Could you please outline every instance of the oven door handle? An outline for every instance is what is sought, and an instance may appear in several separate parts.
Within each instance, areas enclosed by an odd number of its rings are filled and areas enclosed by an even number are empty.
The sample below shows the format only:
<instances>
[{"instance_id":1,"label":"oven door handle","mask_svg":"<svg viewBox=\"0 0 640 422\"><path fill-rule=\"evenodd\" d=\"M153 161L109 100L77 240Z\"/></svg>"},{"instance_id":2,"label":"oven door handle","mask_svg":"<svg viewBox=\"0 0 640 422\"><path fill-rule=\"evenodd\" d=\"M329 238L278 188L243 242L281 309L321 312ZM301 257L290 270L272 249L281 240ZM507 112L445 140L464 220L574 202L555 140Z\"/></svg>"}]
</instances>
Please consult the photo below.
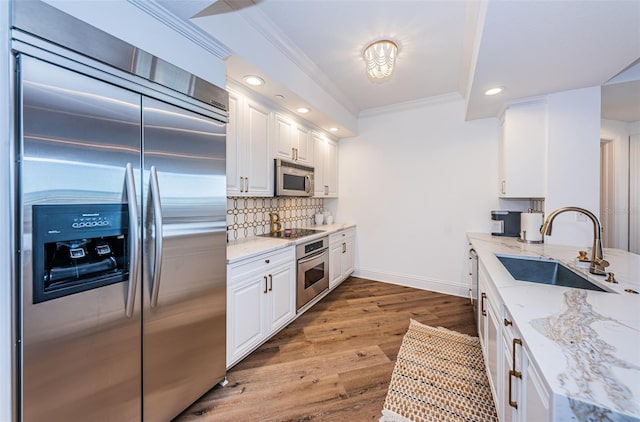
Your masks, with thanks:
<instances>
[{"instance_id":1,"label":"oven door handle","mask_svg":"<svg viewBox=\"0 0 640 422\"><path fill-rule=\"evenodd\" d=\"M298 260L298 264L303 264L315 259L327 253L328 253L328 248L325 248L321 250L310 255L309 256L302 259Z\"/></svg>"},{"instance_id":2,"label":"oven door handle","mask_svg":"<svg viewBox=\"0 0 640 422\"><path fill-rule=\"evenodd\" d=\"M125 307L125 313L128 318L132 317L134 311L135 295L137 286L140 258L139 217L134 178L134 173L132 163L127 163L125 174L126 191L128 208L129 228L129 283Z\"/></svg>"},{"instance_id":3,"label":"oven door handle","mask_svg":"<svg viewBox=\"0 0 640 422\"><path fill-rule=\"evenodd\" d=\"M160 196L160 192L156 166L150 166L150 192L153 208L155 247L153 277L152 275L150 306L153 307L157 306L160 285L160 281L163 255L163 223Z\"/></svg>"}]
</instances>

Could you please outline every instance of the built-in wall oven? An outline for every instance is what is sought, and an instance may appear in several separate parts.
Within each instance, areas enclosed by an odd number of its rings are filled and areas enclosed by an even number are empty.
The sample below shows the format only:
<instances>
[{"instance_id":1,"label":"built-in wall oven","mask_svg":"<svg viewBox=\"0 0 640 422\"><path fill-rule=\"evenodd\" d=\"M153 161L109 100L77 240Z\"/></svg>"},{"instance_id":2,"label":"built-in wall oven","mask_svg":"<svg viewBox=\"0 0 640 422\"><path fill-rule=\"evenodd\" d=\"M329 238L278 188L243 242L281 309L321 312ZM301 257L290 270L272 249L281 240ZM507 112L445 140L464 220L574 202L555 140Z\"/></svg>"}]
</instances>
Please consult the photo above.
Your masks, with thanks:
<instances>
[{"instance_id":1,"label":"built-in wall oven","mask_svg":"<svg viewBox=\"0 0 640 422\"><path fill-rule=\"evenodd\" d=\"M300 310L303 306L311 301L320 294L329 288L329 262L328 237L321 238L297 245L296 249L297 263L297 310Z\"/></svg>"}]
</instances>

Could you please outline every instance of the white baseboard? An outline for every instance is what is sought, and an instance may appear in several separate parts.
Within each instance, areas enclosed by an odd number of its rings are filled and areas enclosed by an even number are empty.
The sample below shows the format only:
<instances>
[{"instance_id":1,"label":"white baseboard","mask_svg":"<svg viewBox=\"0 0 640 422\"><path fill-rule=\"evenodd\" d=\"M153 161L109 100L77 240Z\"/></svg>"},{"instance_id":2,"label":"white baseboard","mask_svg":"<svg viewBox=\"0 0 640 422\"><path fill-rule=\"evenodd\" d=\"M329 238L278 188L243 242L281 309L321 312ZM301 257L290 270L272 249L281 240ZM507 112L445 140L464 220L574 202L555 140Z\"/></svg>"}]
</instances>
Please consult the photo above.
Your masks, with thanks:
<instances>
[{"instance_id":1,"label":"white baseboard","mask_svg":"<svg viewBox=\"0 0 640 422\"><path fill-rule=\"evenodd\" d=\"M454 282L435 279L411 275L385 272L373 269L363 268L356 268L352 276L364 278L423 290L427 290L461 297L469 297L469 286Z\"/></svg>"}]
</instances>

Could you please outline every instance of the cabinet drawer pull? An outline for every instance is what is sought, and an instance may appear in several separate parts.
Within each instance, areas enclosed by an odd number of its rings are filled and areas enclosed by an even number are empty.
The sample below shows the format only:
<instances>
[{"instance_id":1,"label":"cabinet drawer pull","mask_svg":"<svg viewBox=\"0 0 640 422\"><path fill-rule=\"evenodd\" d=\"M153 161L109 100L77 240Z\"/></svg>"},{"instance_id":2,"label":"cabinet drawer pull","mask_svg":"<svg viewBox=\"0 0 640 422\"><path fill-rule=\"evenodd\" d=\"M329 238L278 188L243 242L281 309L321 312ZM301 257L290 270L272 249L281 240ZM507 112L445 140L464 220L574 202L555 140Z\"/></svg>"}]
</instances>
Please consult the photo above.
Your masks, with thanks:
<instances>
[{"instance_id":1,"label":"cabinet drawer pull","mask_svg":"<svg viewBox=\"0 0 640 422\"><path fill-rule=\"evenodd\" d=\"M268 291L267 286L267 276L264 276L265 286L264 291L265 295Z\"/></svg>"},{"instance_id":2,"label":"cabinet drawer pull","mask_svg":"<svg viewBox=\"0 0 640 422\"><path fill-rule=\"evenodd\" d=\"M512 321L508 320L509 319L504 318L504 324L505 326L509 326L512 325Z\"/></svg>"},{"instance_id":3,"label":"cabinet drawer pull","mask_svg":"<svg viewBox=\"0 0 640 422\"><path fill-rule=\"evenodd\" d=\"M344 243L342 244L343 248L342 253L346 253L346 243Z\"/></svg>"},{"instance_id":4,"label":"cabinet drawer pull","mask_svg":"<svg viewBox=\"0 0 640 422\"><path fill-rule=\"evenodd\" d=\"M271 274L268 275L269 279L269 286L268 290L271 291L272 291L273 283L273 278Z\"/></svg>"},{"instance_id":5,"label":"cabinet drawer pull","mask_svg":"<svg viewBox=\"0 0 640 422\"><path fill-rule=\"evenodd\" d=\"M516 376L515 371L511 370L509 372L509 378L508 397L508 401L510 406L516 409L518 408L517 401L513 401L512 398L512 380L513 376Z\"/></svg>"},{"instance_id":6,"label":"cabinet drawer pull","mask_svg":"<svg viewBox=\"0 0 640 422\"><path fill-rule=\"evenodd\" d=\"M483 292L481 295L481 315L483 316L487 316L487 315L484 303L487 296L486 293Z\"/></svg>"},{"instance_id":7,"label":"cabinet drawer pull","mask_svg":"<svg viewBox=\"0 0 640 422\"><path fill-rule=\"evenodd\" d=\"M521 372L516 370L516 345L518 345L522 346L522 342L521 339L515 338L514 338L512 342L512 363L513 367L512 368L513 376L515 376L519 378L522 378L522 374Z\"/></svg>"},{"instance_id":8,"label":"cabinet drawer pull","mask_svg":"<svg viewBox=\"0 0 640 422\"><path fill-rule=\"evenodd\" d=\"M240 177L240 192L244 192L244 177Z\"/></svg>"},{"instance_id":9,"label":"cabinet drawer pull","mask_svg":"<svg viewBox=\"0 0 640 422\"><path fill-rule=\"evenodd\" d=\"M249 183L248 185L249 178L247 177L245 177L245 192L249 193Z\"/></svg>"}]
</instances>

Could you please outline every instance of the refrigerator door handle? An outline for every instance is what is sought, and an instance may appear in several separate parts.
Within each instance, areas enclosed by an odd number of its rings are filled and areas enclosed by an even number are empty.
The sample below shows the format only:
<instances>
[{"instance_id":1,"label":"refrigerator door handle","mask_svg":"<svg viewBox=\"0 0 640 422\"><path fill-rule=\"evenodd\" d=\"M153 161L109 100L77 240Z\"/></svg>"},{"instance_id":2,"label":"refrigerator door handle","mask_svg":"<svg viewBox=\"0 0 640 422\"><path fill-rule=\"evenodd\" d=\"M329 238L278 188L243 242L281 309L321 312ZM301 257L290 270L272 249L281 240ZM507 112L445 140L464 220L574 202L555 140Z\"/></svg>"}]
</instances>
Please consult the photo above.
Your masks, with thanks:
<instances>
[{"instance_id":1,"label":"refrigerator door handle","mask_svg":"<svg viewBox=\"0 0 640 422\"><path fill-rule=\"evenodd\" d=\"M133 167L131 163L127 163L126 168L126 184L129 220L129 247L130 251L129 262L129 283L125 307L126 316L130 318L133 314L135 301L135 294L137 287L139 269L140 257L139 218L138 208L134 178Z\"/></svg>"},{"instance_id":2,"label":"refrigerator door handle","mask_svg":"<svg viewBox=\"0 0 640 422\"><path fill-rule=\"evenodd\" d=\"M153 307L157 306L159 292L162 261L162 248L163 238L162 231L163 225L161 208L160 195L157 171L155 166L151 166L150 171L150 194L152 198L154 225L155 231L154 235L155 239L154 270L153 269L151 296L150 301L150 306Z\"/></svg>"}]
</instances>

